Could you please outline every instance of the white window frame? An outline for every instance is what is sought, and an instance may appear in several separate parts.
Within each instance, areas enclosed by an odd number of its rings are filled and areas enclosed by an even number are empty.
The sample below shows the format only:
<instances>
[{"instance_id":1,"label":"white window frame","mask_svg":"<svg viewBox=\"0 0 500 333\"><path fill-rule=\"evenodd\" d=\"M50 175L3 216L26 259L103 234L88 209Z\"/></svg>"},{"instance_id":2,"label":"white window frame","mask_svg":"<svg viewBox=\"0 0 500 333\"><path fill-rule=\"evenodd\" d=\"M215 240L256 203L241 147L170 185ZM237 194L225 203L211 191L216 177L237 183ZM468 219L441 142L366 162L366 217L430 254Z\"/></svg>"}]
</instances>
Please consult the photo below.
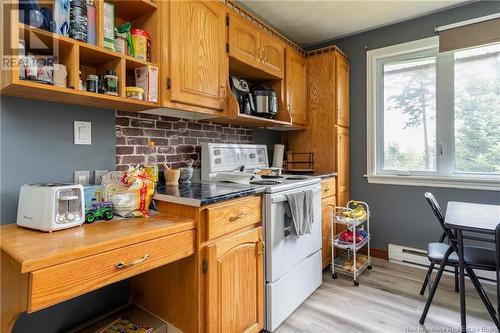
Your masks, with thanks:
<instances>
[{"instance_id":1,"label":"white window frame","mask_svg":"<svg viewBox=\"0 0 500 333\"><path fill-rule=\"evenodd\" d=\"M454 168L454 87L445 80L454 74L454 58L452 52L438 54L439 37L437 36L373 50L367 52L367 149L367 177L369 183L420 186L443 187L500 191L500 176L468 173L453 172ZM436 98L436 171L416 171L406 172L386 170L382 170L383 156L383 148L381 144L383 136L383 119L382 115L383 99L381 90L383 77L380 73L383 68L384 61L391 60L402 60L414 58L416 56L436 56L436 87L437 91Z\"/></svg>"}]
</instances>

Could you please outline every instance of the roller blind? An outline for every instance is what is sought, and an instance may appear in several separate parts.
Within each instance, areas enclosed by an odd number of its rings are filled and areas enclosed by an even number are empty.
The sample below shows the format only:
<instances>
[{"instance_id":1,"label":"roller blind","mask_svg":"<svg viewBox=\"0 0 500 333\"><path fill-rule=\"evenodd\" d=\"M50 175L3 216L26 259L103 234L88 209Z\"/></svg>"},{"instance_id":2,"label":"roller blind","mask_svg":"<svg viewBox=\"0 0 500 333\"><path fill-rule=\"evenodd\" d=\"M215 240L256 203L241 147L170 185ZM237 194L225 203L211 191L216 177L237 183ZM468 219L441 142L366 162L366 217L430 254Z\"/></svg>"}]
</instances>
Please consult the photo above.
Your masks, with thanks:
<instances>
[{"instance_id":1,"label":"roller blind","mask_svg":"<svg viewBox=\"0 0 500 333\"><path fill-rule=\"evenodd\" d=\"M462 26L445 30L439 32L439 51L443 52L471 47L500 41L500 18L490 20L467 25Z\"/></svg>"}]
</instances>

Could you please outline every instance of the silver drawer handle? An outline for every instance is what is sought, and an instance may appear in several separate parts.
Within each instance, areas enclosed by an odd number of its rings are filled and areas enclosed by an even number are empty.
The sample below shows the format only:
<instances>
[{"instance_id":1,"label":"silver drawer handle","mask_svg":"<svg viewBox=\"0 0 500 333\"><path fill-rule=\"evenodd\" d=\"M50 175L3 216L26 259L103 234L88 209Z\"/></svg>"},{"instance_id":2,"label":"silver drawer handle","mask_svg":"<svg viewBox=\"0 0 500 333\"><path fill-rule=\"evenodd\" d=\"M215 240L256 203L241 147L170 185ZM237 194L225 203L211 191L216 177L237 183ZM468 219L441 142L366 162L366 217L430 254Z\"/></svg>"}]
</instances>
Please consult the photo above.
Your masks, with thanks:
<instances>
[{"instance_id":1,"label":"silver drawer handle","mask_svg":"<svg viewBox=\"0 0 500 333\"><path fill-rule=\"evenodd\" d=\"M115 264L115 267L118 269L124 269L135 265L140 264L146 261L150 256L149 254L145 254L143 257L129 262L119 262Z\"/></svg>"}]
</instances>

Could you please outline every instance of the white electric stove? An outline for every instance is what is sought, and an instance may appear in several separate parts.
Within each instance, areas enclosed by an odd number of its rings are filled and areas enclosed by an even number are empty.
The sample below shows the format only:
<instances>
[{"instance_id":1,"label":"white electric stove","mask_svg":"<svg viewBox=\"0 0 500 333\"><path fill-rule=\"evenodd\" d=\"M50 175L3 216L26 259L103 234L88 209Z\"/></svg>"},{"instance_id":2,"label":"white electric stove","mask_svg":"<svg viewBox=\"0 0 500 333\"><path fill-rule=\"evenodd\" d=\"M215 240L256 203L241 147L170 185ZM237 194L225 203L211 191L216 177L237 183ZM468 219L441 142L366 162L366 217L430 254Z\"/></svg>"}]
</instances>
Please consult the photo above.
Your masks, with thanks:
<instances>
[{"instance_id":1,"label":"white electric stove","mask_svg":"<svg viewBox=\"0 0 500 333\"><path fill-rule=\"evenodd\" d=\"M322 279L321 248L322 243L321 228L321 209L320 178L308 176L284 175L280 178L263 178L254 174L256 170L269 168L267 149L266 145L232 144L223 144L207 143L202 146L202 163L201 172L203 181L224 181L229 183L233 182L237 184L249 184L263 191L263 199L264 232L266 241L265 272L263 279L265 286L266 314L265 319L265 329L272 332L311 294L321 285ZM312 232L302 236L288 235L285 231L285 214L286 194L297 192L311 190L313 194L313 207L314 217Z\"/></svg>"}]
</instances>

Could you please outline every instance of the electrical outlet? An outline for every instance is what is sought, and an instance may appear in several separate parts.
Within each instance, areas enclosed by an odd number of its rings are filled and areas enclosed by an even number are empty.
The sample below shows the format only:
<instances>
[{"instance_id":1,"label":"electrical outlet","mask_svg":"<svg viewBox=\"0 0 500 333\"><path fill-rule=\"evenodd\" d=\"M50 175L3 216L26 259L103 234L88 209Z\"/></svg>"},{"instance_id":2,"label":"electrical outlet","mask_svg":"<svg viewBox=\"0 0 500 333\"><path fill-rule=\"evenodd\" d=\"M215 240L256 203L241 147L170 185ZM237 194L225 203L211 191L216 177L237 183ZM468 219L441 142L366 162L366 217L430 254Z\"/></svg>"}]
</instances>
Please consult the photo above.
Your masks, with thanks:
<instances>
[{"instance_id":1,"label":"electrical outlet","mask_svg":"<svg viewBox=\"0 0 500 333\"><path fill-rule=\"evenodd\" d=\"M74 171L74 183L77 184L85 185L89 185L90 177L90 172L88 171Z\"/></svg>"},{"instance_id":2,"label":"electrical outlet","mask_svg":"<svg viewBox=\"0 0 500 333\"><path fill-rule=\"evenodd\" d=\"M109 171L107 170L95 170L94 173L94 182L96 185L100 185L102 182L102 177Z\"/></svg>"}]
</instances>

